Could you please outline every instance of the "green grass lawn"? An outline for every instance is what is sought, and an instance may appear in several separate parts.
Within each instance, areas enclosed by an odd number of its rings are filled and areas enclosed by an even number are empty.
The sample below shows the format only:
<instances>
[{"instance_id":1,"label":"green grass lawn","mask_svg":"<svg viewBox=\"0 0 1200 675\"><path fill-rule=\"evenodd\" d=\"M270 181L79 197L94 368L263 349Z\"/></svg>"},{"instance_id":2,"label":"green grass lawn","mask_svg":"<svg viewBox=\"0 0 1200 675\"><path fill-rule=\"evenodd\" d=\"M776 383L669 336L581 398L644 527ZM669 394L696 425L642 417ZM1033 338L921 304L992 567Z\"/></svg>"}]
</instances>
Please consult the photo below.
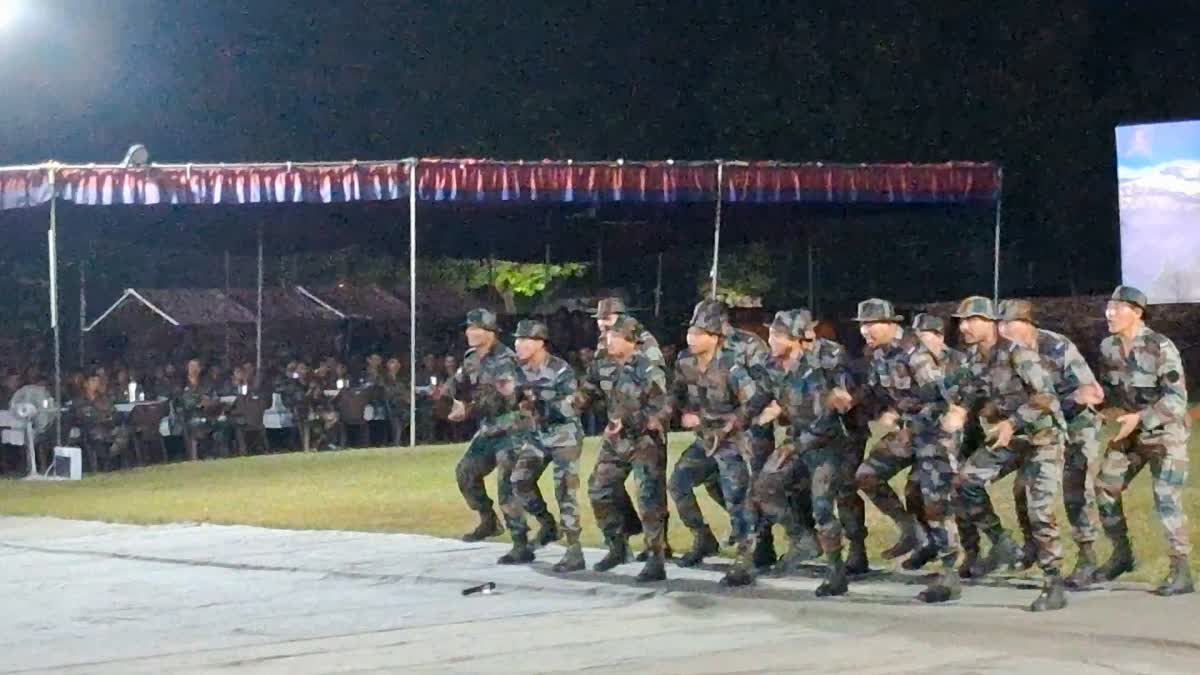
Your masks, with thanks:
<instances>
[{"instance_id":1,"label":"green grass lawn","mask_svg":"<svg viewBox=\"0 0 1200 675\"><path fill-rule=\"evenodd\" d=\"M416 449L375 449L328 453L290 454L167 465L89 477L79 482L36 483L12 480L0 481L0 514L33 515L127 523L201 522L299 529L343 529L386 532L405 532L454 537L472 528L475 521L458 494L453 471L463 446L435 446ZM1167 570L1165 539L1154 515L1148 471L1138 478L1125 503L1140 567L1132 578L1157 582ZM886 518L868 506L872 562L881 563L878 552L893 543L897 532ZM1009 478L992 488L995 505L1009 527L1015 527ZM700 490L700 503L719 537L723 540L728 530L728 517ZM601 544L584 487L581 491L585 545ZM1186 494L1194 539L1200 539L1200 511L1194 474ZM684 551L690 544L689 535L673 516L670 531L673 548ZM585 487L599 442L589 438L585 445L582 480ZM670 451L672 463L691 439L689 435L673 434ZM1074 547L1070 544L1065 515L1059 511L1068 563L1073 564ZM548 470L542 480L543 491L554 507L552 482ZM1200 456L1199 434L1191 445L1192 457ZM495 481L489 478L489 493L495 498ZM1107 556L1108 545L1101 543L1101 554ZM899 492L902 478L893 481Z\"/></svg>"}]
</instances>

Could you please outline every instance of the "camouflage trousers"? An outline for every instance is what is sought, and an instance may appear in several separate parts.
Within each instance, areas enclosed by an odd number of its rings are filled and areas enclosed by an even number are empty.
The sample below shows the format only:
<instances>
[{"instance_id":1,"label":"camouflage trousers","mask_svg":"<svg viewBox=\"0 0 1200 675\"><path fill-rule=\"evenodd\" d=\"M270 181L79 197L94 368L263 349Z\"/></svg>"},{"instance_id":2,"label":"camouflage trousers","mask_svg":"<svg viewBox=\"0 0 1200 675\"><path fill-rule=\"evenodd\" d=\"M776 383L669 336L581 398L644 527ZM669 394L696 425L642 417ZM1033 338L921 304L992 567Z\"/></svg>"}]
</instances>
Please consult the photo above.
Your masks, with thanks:
<instances>
[{"instance_id":1,"label":"camouflage trousers","mask_svg":"<svg viewBox=\"0 0 1200 675\"><path fill-rule=\"evenodd\" d=\"M864 542L867 536L865 503L858 491L855 478L857 470L863 462L867 435L851 430L839 466L839 473L837 503L839 519L846 539L851 542Z\"/></svg>"},{"instance_id":2,"label":"camouflage trousers","mask_svg":"<svg viewBox=\"0 0 1200 675\"><path fill-rule=\"evenodd\" d=\"M487 493L485 479L497 466L497 455L500 450L512 445L513 441L509 436L484 436L475 434L455 469L457 485L470 510L483 514L490 514L494 512L494 503Z\"/></svg>"},{"instance_id":3,"label":"camouflage trousers","mask_svg":"<svg viewBox=\"0 0 1200 675\"><path fill-rule=\"evenodd\" d=\"M1189 461L1187 446L1187 431L1181 428L1152 439L1134 436L1133 440L1107 449L1098 477L1099 490L1096 497L1101 521L1106 535L1113 539L1126 537L1128 530L1124 512L1122 494L1146 465L1150 468L1156 513L1165 529L1171 557L1188 556L1191 550L1187 517L1183 501L1183 492L1188 479Z\"/></svg>"},{"instance_id":4,"label":"camouflage trousers","mask_svg":"<svg viewBox=\"0 0 1200 675\"><path fill-rule=\"evenodd\" d=\"M888 482L904 469L912 466L914 461L913 442L914 429L906 427L883 436L867 458L858 466L854 476L855 484L880 511L896 522L902 522L908 517L905 505Z\"/></svg>"},{"instance_id":5,"label":"camouflage trousers","mask_svg":"<svg viewBox=\"0 0 1200 675\"><path fill-rule=\"evenodd\" d=\"M1047 444L1033 445L1022 439L1014 440L1008 448L980 448L965 462L958 476L961 494L961 507L968 519L995 543L1003 533L1003 527L995 511L987 491L987 486L1019 469L1026 493L1027 512L1031 525L1031 534L1037 546L1038 565L1047 575L1060 573L1063 553L1055 513L1061 487L1064 448L1061 435L1058 441Z\"/></svg>"},{"instance_id":6,"label":"camouflage trousers","mask_svg":"<svg viewBox=\"0 0 1200 675\"><path fill-rule=\"evenodd\" d=\"M665 529L668 510L666 491L666 444L658 435L647 435L634 438L622 438L615 441L604 439L594 468L589 478L588 493L597 522L608 542L626 536L628 512L632 507L622 502L629 499L624 483L632 472L637 483L638 504L641 512L641 522L649 547L656 552L663 552L666 543Z\"/></svg>"},{"instance_id":7,"label":"camouflage trousers","mask_svg":"<svg viewBox=\"0 0 1200 675\"><path fill-rule=\"evenodd\" d=\"M524 514L529 513L541 520L547 516L547 506L538 487L538 480L546 465L546 453L533 442L525 442L518 445L503 448L496 452L498 493L506 527L514 538L527 538L529 528Z\"/></svg>"},{"instance_id":8,"label":"camouflage trousers","mask_svg":"<svg viewBox=\"0 0 1200 675\"><path fill-rule=\"evenodd\" d=\"M1077 544L1094 543L1097 538L1096 522L1091 515L1096 509L1096 494L1095 477L1098 469L1099 439L1101 428L1099 416L1089 411L1075 417L1069 425L1063 469L1063 500L1068 521L1071 526L1073 539ZM1019 473L1013 484L1013 494L1018 520L1026 542L1032 541L1032 529L1029 518L1025 482Z\"/></svg>"},{"instance_id":9,"label":"camouflage trousers","mask_svg":"<svg viewBox=\"0 0 1200 675\"><path fill-rule=\"evenodd\" d=\"M839 552L842 547L842 528L834 508L840 491L842 440L819 441L806 449L797 449L791 444L780 447L755 475L750 497L751 505L769 527L773 523L782 525L792 542L810 530L801 519L796 504L796 492L807 487L810 512L823 553Z\"/></svg>"},{"instance_id":10,"label":"camouflage trousers","mask_svg":"<svg viewBox=\"0 0 1200 675\"><path fill-rule=\"evenodd\" d=\"M560 512L560 524L569 544L578 541L581 533L581 525L578 501L578 493L580 478L580 467L581 445L572 445L548 448L549 463L552 468L556 502Z\"/></svg>"},{"instance_id":11,"label":"camouflage trousers","mask_svg":"<svg viewBox=\"0 0 1200 675\"><path fill-rule=\"evenodd\" d=\"M748 432L750 443L749 466L752 480L758 473L775 449L774 425L761 426L755 425ZM724 509L725 502L720 483L719 473L713 473L703 485L710 498ZM760 535L770 532L770 523L760 522L759 527Z\"/></svg>"},{"instance_id":12,"label":"camouflage trousers","mask_svg":"<svg viewBox=\"0 0 1200 675\"><path fill-rule=\"evenodd\" d=\"M745 457L750 454L749 441L745 434L737 434L723 440L710 456L706 441L699 437L679 456L669 481L669 491L679 513L681 521L692 531L701 530L707 526L694 493L695 489L715 478L719 481L725 508L730 515L733 540L738 543L739 548L753 549L756 537L756 516L747 499L750 485L750 470Z\"/></svg>"}]
</instances>

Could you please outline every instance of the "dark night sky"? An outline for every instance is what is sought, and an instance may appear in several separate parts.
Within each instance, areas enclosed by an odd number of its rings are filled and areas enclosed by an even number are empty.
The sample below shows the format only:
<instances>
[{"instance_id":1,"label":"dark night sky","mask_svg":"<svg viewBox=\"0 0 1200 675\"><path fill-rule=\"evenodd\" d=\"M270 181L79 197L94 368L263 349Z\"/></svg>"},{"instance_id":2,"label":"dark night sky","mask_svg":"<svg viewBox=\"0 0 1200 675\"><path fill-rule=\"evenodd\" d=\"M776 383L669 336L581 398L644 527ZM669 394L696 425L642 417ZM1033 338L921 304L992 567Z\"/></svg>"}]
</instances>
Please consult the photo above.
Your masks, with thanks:
<instances>
[{"instance_id":1,"label":"dark night sky","mask_svg":"<svg viewBox=\"0 0 1200 675\"><path fill-rule=\"evenodd\" d=\"M1117 266L1113 125L1128 121L1200 117L1196 3L1064 0L1051 3L944 2L774 3L554 3L520 0L499 3L266 0L44 0L0 48L0 163L118 160L132 142L144 142L158 161L391 158L416 155L607 158L769 158L791 160L1000 160L1006 165L1006 257L1032 264L1033 291L1099 290L1115 281Z\"/></svg>"}]
</instances>

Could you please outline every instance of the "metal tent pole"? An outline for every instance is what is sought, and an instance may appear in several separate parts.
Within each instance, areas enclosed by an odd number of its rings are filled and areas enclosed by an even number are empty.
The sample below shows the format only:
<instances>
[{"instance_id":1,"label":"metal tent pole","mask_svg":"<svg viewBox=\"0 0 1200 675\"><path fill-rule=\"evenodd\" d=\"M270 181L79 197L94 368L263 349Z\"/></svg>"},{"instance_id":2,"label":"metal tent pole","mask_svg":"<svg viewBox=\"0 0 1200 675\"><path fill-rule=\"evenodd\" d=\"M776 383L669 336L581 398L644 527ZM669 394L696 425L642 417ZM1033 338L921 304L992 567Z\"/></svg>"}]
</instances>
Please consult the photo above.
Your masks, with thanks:
<instances>
[{"instance_id":1,"label":"metal tent pole","mask_svg":"<svg viewBox=\"0 0 1200 675\"><path fill-rule=\"evenodd\" d=\"M225 248L224 255L225 289L228 298L231 290L231 269L230 252ZM230 340L230 331L229 322L224 323L224 340L225 366L227 370L231 367Z\"/></svg>"},{"instance_id":2,"label":"metal tent pole","mask_svg":"<svg viewBox=\"0 0 1200 675\"><path fill-rule=\"evenodd\" d=\"M409 308L410 318L409 327L410 331L409 348L410 353L409 388L409 435L410 447L416 447L416 414L417 406L416 387L417 307L416 276L417 245L416 234L417 176L418 160L414 159L410 161L409 190L409 236L410 240L409 253Z\"/></svg>"},{"instance_id":3,"label":"metal tent pole","mask_svg":"<svg viewBox=\"0 0 1200 675\"><path fill-rule=\"evenodd\" d=\"M807 244L807 264L808 302L810 311L815 314L817 312L815 296L814 253L813 240L813 229L811 224L808 229Z\"/></svg>"},{"instance_id":4,"label":"metal tent pole","mask_svg":"<svg viewBox=\"0 0 1200 675\"><path fill-rule=\"evenodd\" d=\"M79 303L80 307L79 314L79 353L78 358L79 366L82 370L86 362L85 351L86 344L85 333L87 309L86 286L86 267L87 259L85 258L80 261L79 268L80 282Z\"/></svg>"},{"instance_id":5,"label":"metal tent pole","mask_svg":"<svg viewBox=\"0 0 1200 675\"><path fill-rule=\"evenodd\" d=\"M711 298L716 300L718 286L720 232L722 217L723 161L717 160L717 168L716 185L717 189L714 228L713 260L710 274L711 278Z\"/></svg>"},{"instance_id":6,"label":"metal tent pole","mask_svg":"<svg viewBox=\"0 0 1200 675\"><path fill-rule=\"evenodd\" d=\"M55 186L55 173L52 168L49 174L52 193L50 204L50 214L48 236L48 251L50 307L50 318L53 335L54 359L54 398L57 406L62 406L61 385L61 344L58 311L57 233L57 196ZM62 442L62 427L61 414L55 416L55 435L56 445L61 446Z\"/></svg>"},{"instance_id":7,"label":"metal tent pole","mask_svg":"<svg viewBox=\"0 0 1200 675\"><path fill-rule=\"evenodd\" d=\"M1000 272L1001 223L1002 199L1003 171L1001 167L997 172L998 178L997 195L995 209L994 232L993 286L993 302L999 303Z\"/></svg>"},{"instance_id":8,"label":"metal tent pole","mask_svg":"<svg viewBox=\"0 0 1200 675\"><path fill-rule=\"evenodd\" d=\"M663 254L661 251L657 257L657 264L656 285L654 293L655 302L654 309L654 315L656 319L660 317L662 292L663 270Z\"/></svg>"}]
</instances>

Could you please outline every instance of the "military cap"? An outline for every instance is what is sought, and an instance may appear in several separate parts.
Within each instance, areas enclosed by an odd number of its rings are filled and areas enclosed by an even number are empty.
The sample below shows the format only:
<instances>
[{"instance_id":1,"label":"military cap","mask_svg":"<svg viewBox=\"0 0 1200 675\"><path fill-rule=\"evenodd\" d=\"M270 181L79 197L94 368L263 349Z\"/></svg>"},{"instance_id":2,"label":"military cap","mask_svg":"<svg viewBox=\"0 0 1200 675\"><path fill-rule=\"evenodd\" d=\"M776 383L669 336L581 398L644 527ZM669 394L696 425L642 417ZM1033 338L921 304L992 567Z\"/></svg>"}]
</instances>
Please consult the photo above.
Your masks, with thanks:
<instances>
[{"instance_id":1,"label":"military cap","mask_svg":"<svg viewBox=\"0 0 1200 675\"><path fill-rule=\"evenodd\" d=\"M897 315L891 302L877 298L871 298L858 303L856 322L863 323L886 322L899 323L903 321L903 316Z\"/></svg>"},{"instance_id":2,"label":"military cap","mask_svg":"<svg viewBox=\"0 0 1200 675\"><path fill-rule=\"evenodd\" d=\"M641 323L633 317L625 314L620 314L617 318L613 325L609 328L609 332L615 333L630 342L637 342L643 330Z\"/></svg>"},{"instance_id":3,"label":"military cap","mask_svg":"<svg viewBox=\"0 0 1200 675\"><path fill-rule=\"evenodd\" d=\"M766 325L771 329L789 335L791 338L809 340L815 339L815 322L810 311L806 309L782 310L775 314L773 322Z\"/></svg>"},{"instance_id":4,"label":"military cap","mask_svg":"<svg viewBox=\"0 0 1200 675\"><path fill-rule=\"evenodd\" d=\"M496 314L488 309L481 308L468 311L464 325L466 327L473 327L482 329L497 333L500 333Z\"/></svg>"},{"instance_id":5,"label":"military cap","mask_svg":"<svg viewBox=\"0 0 1200 675\"><path fill-rule=\"evenodd\" d=\"M1026 300L1014 300L1010 299L1001 301L999 308L1000 321L1023 321L1037 326L1032 303Z\"/></svg>"},{"instance_id":6,"label":"military cap","mask_svg":"<svg viewBox=\"0 0 1200 675\"><path fill-rule=\"evenodd\" d=\"M932 332L944 335L945 331L944 321L939 317L925 313L918 313L913 320L912 329L918 332Z\"/></svg>"},{"instance_id":7,"label":"military cap","mask_svg":"<svg viewBox=\"0 0 1200 675\"><path fill-rule=\"evenodd\" d=\"M993 302L991 299L981 296L971 296L960 302L957 310L952 316L958 319L964 319L972 317L979 317L994 321L998 320Z\"/></svg>"},{"instance_id":8,"label":"military cap","mask_svg":"<svg viewBox=\"0 0 1200 675\"><path fill-rule=\"evenodd\" d=\"M1138 289L1132 286L1120 285L1114 291L1110 300L1120 301L1145 309L1148 304L1148 299L1145 293Z\"/></svg>"},{"instance_id":9,"label":"military cap","mask_svg":"<svg viewBox=\"0 0 1200 675\"><path fill-rule=\"evenodd\" d=\"M519 322L513 335L514 338L520 338L537 339L545 341L549 340L548 330L545 324L539 321L528 319L524 319Z\"/></svg>"},{"instance_id":10,"label":"military cap","mask_svg":"<svg viewBox=\"0 0 1200 675\"><path fill-rule=\"evenodd\" d=\"M613 314L620 315L627 314L628 310L623 300L618 297L609 297L599 300L596 310L592 318L603 318Z\"/></svg>"},{"instance_id":11,"label":"military cap","mask_svg":"<svg viewBox=\"0 0 1200 675\"><path fill-rule=\"evenodd\" d=\"M723 334L727 316L725 307L722 301L707 299L696 304L689 326L699 328L709 333L718 334Z\"/></svg>"}]
</instances>

